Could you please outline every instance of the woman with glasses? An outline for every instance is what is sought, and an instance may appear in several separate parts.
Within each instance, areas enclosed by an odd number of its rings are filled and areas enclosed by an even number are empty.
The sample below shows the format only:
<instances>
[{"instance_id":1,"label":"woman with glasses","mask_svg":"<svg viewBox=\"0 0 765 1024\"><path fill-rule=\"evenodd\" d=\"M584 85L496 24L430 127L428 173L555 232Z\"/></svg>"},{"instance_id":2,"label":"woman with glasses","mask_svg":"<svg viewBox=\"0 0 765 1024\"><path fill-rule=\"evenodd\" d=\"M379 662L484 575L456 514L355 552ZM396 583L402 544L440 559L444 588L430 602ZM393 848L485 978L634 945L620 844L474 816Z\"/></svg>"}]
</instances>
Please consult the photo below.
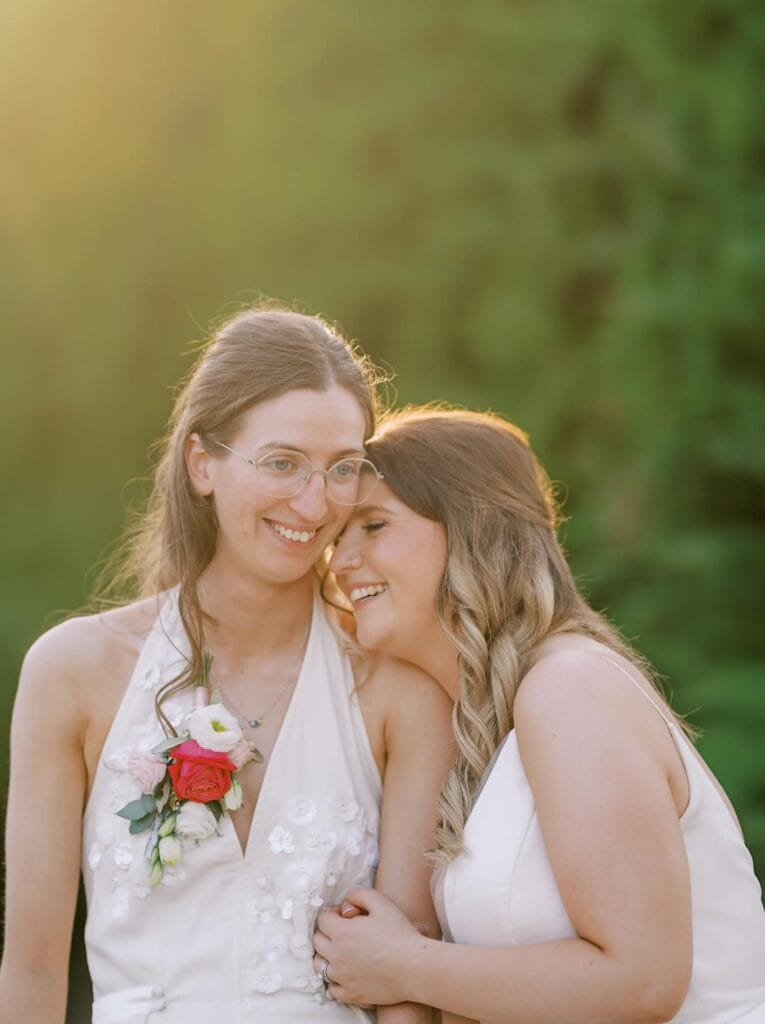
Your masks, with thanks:
<instances>
[{"instance_id":1,"label":"woman with glasses","mask_svg":"<svg viewBox=\"0 0 765 1024\"><path fill-rule=\"evenodd\" d=\"M393 418L367 448L384 481L353 514L330 563L354 609L359 643L409 660L437 679L454 701L458 758L442 792L433 884L443 932L449 943L422 936L382 893L352 892L353 906L320 915L316 963L332 980L330 992L343 1001L417 1000L472 1019L501 1024L579 1024L668 1021L684 1024L761 1024L765 1021L765 915L752 862L728 799L691 744L688 730L663 699L645 662L580 595L556 536L558 512L549 480L518 429L494 416L459 412L416 410Z\"/></svg>"},{"instance_id":2,"label":"woman with glasses","mask_svg":"<svg viewBox=\"0 0 765 1024\"><path fill-rule=\"evenodd\" d=\"M325 974L313 972L311 939L317 914L357 885L376 885L414 918L433 926L423 855L433 836L435 799L448 767L451 746L448 703L436 685L410 666L379 658L359 658L334 622L319 586L326 569L325 552L358 504L370 500L381 479L363 449L375 426L375 388L367 362L320 318L260 308L238 316L218 330L178 396L158 464L149 510L131 540L119 585L131 587L134 600L100 614L71 619L41 637L26 658L14 715L8 826L8 889L5 956L0 974L0 1004L5 1024L64 1022L70 936L80 868L87 896L86 946L94 990L93 1024L231 1024L366 1020L366 1012L328 999ZM430 1020L424 1007L401 1005L380 1010L381 1024Z\"/></svg>"}]
</instances>

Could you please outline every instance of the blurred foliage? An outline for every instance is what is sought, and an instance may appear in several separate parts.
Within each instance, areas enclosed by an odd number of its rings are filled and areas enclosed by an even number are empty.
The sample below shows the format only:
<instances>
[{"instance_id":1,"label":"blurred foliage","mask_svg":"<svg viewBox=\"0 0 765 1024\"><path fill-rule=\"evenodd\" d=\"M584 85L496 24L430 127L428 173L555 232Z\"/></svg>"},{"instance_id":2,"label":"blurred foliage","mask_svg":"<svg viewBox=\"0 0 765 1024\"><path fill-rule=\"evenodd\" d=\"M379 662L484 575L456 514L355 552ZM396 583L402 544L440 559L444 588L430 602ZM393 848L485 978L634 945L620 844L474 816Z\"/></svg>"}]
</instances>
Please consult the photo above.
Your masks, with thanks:
<instances>
[{"instance_id":1,"label":"blurred foliage","mask_svg":"<svg viewBox=\"0 0 765 1024\"><path fill-rule=\"evenodd\" d=\"M235 0L217 9L195 0L133 5L27 0L0 8L0 276L4 371L0 379L6 494L1 515L6 583L0 606L1 707L8 714L23 650L59 609L78 607L87 592L84 571L120 531L129 480L145 473L145 452L168 416L173 386L211 321L264 293L333 317L377 359L396 368L399 402L438 398L502 411L530 431L539 454L568 497L567 545L584 587L666 675L677 707L706 732L700 748L732 796L761 872L765 866L765 817L762 586L765 564L761 511L765 497L763 299L765 131L762 118L765 12L755 0L571 0L391 3L384 8L325 0Z\"/></svg>"}]
</instances>

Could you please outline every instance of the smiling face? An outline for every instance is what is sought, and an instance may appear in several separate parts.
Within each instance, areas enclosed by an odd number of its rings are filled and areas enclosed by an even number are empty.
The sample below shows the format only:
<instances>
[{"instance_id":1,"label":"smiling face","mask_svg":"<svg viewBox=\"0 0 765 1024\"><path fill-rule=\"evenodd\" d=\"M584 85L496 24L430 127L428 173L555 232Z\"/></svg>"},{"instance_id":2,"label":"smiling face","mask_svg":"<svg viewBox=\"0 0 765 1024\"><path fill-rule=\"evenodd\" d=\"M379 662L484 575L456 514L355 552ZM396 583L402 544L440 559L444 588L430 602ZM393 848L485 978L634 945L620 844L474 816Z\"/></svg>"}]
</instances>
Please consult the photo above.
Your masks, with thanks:
<instances>
[{"instance_id":1,"label":"smiling face","mask_svg":"<svg viewBox=\"0 0 765 1024\"><path fill-rule=\"evenodd\" d=\"M410 661L419 661L417 656L428 637L443 634L436 608L436 596L447 562L447 542L445 528L439 523L420 516L401 501L385 483L379 483L369 502L356 508L337 545L330 564L344 592L352 602L356 616L358 641L367 649L384 649L386 653Z\"/></svg>"},{"instance_id":2,"label":"smiling face","mask_svg":"<svg viewBox=\"0 0 765 1024\"><path fill-rule=\"evenodd\" d=\"M287 498L276 498L269 494L265 474L231 451L221 448L208 452L197 435L192 435L187 445L187 467L196 493L213 498L218 525L217 544L213 562L273 585L298 581L308 574L324 549L343 528L352 508L335 503L327 494L323 475L315 472L297 494ZM249 459L258 460L273 450L302 452L314 470L325 470L345 456L364 456L365 416L357 401L347 390L334 384L325 391L296 390L258 404L242 415L237 430L225 443Z\"/></svg>"}]
</instances>

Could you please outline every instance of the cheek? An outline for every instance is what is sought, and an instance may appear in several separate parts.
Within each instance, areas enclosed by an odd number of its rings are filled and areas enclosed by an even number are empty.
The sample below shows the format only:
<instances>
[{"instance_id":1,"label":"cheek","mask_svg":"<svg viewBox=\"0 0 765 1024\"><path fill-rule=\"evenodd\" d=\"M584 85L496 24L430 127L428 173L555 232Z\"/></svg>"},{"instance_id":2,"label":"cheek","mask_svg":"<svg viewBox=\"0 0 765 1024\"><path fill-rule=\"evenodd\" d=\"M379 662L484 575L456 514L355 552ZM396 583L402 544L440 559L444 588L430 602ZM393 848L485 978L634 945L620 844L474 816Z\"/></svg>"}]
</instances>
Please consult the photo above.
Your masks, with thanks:
<instances>
[{"instance_id":1,"label":"cheek","mask_svg":"<svg viewBox=\"0 0 765 1024\"><path fill-rule=\"evenodd\" d=\"M432 538L427 538L422 543L404 554L402 564L405 568L402 582L411 599L421 609L421 614L428 612L434 607L446 560L445 552L441 544L434 542Z\"/></svg>"},{"instance_id":2,"label":"cheek","mask_svg":"<svg viewBox=\"0 0 765 1024\"><path fill-rule=\"evenodd\" d=\"M338 505L330 501L327 505L327 528L331 530L332 535L330 539L330 542L345 529L353 512L353 507Z\"/></svg>"},{"instance_id":3,"label":"cheek","mask_svg":"<svg viewBox=\"0 0 765 1024\"><path fill-rule=\"evenodd\" d=\"M254 533L257 527L264 525L257 522L258 517L268 517L288 519L290 513L284 509L283 502L264 496L253 489L241 488L232 491L225 495L225 518L230 522L237 524L245 533L250 534Z\"/></svg>"}]
</instances>

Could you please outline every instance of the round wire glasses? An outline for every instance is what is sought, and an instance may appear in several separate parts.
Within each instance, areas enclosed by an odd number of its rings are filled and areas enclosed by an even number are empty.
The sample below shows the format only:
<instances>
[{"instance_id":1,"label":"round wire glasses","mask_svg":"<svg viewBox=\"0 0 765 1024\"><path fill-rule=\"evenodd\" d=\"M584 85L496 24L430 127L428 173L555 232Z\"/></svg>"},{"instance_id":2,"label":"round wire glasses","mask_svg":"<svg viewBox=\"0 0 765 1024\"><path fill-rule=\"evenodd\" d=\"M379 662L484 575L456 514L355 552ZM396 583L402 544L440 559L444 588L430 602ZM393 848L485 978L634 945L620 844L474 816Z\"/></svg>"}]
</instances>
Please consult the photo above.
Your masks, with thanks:
<instances>
[{"instance_id":1,"label":"round wire glasses","mask_svg":"<svg viewBox=\"0 0 765 1024\"><path fill-rule=\"evenodd\" d=\"M353 456L340 459L327 469L314 469L305 455L301 452L289 450L270 450L257 459L251 458L216 439L215 444L237 456L255 469L266 493L275 498L287 498L296 496L316 473L323 475L328 496L337 504L354 506L367 500L383 476L367 458Z\"/></svg>"}]
</instances>

